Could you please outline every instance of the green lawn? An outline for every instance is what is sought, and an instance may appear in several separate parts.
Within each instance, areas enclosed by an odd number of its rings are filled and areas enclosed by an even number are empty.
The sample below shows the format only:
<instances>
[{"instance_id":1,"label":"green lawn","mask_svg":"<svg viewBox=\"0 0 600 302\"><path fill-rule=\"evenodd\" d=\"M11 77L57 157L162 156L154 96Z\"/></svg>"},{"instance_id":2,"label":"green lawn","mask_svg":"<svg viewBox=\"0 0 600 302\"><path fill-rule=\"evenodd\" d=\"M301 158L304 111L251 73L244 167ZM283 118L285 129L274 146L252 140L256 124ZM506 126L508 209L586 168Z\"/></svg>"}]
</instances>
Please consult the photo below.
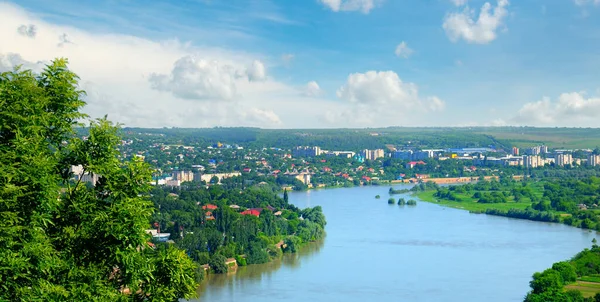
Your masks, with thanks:
<instances>
[{"instance_id":1,"label":"green lawn","mask_svg":"<svg viewBox=\"0 0 600 302\"><path fill-rule=\"evenodd\" d=\"M423 201L429 202L449 207L471 211L480 212L484 211L487 209L497 209L506 210L514 208L517 209L525 209L532 204L529 202L522 202L494 203L490 204L484 203L477 203L474 199L469 196L465 194L456 194L466 201L459 202L446 200L442 200L438 198L433 196L436 191L416 192L416 196Z\"/></svg>"},{"instance_id":2,"label":"green lawn","mask_svg":"<svg viewBox=\"0 0 600 302\"><path fill-rule=\"evenodd\" d=\"M579 280L574 283L566 286L565 287L566 290L577 290L581 292L584 297L593 297L596 293L600 292L600 283L596 282L591 282ZM582 279L585 278L584 276Z\"/></svg>"}]
</instances>

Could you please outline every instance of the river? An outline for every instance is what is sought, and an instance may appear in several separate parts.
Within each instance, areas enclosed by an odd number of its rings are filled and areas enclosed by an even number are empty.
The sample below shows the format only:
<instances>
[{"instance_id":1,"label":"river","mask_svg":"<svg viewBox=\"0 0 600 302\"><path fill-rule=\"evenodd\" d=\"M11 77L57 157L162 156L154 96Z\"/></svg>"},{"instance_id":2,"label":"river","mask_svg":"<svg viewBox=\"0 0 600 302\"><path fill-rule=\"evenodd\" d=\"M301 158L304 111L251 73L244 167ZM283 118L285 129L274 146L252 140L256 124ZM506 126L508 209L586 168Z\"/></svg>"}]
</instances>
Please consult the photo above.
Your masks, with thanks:
<instances>
[{"instance_id":1,"label":"river","mask_svg":"<svg viewBox=\"0 0 600 302\"><path fill-rule=\"evenodd\" d=\"M529 289L528 284L533 273L549 267L555 262L567 259L584 248L589 247L596 233L562 225L477 214L418 201L417 206L387 205L389 187L375 187L371 186L289 193L289 201L299 207L322 206L327 219L326 236L323 242L311 244L297 254L266 264L240 268L236 274L210 276L200 288L200 298L193 301L311 301L482 301L491 302L521 301ZM393 188L409 188L409 185L397 185ZM396 199L403 196L408 200L409 195L394 195ZM378 193L382 199L374 199Z\"/></svg>"}]
</instances>

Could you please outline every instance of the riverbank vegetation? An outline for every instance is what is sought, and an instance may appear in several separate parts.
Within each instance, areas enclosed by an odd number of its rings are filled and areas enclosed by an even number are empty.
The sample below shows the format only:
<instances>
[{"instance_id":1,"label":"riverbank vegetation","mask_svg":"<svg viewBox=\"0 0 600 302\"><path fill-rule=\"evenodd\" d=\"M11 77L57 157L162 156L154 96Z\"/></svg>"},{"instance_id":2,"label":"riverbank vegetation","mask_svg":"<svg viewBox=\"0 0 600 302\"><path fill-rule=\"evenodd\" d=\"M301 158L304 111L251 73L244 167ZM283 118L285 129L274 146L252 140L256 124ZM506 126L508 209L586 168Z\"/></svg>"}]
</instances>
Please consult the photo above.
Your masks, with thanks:
<instances>
[{"instance_id":1,"label":"riverbank vegetation","mask_svg":"<svg viewBox=\"0 0 600 302\"><path fill-rule=\"evenodd\" d=\"M551 268L544 271L533 274L530 284L531 290L524 299L525 302L539 302L554 301L577 302L593 302L600 301L600 249L594 238L594 243L591 249L586 249L579 253L570 260L561 262L554 263Z\"/></svg>"},{"instance_id":2,"label":"riverbank vegetation","mask_svg":"<svg viewBox=\"0 0 600 302\"><path fill-rule=\"evenodd\" d=\"M228 259L235 259L238 265L255 264L264 263L281 256L282 252L295 252L302 244L322 239L325 234L324 229L326 222L321 207L300 209L287 202L287 191L282 199L268 187L254 186L243 188L226 188L217 185L207 187L189 185L178 188L156 187L152 192L152 200L158 210L149 221L155 226L168 233L175 246L184 250L199 265L208 265L213 272L220 273L228 271L222 264Z\"/></svg>"},{"instance_id":3,"label":"riverbank vegetation","mask_svg":"<svg viewBox=\"0 0 600 302\"><path fill-rule=\"evenodd\" d=\"M581 228L600 230L600 220L598 216L600 209L597 203L600 198L600 178L594 177L589 177L581 179L569 178L557 180L532 180L516 181L507 177L499 180L486 181L482 180L477 183L434 188L434 185L429 185L430 189L422 190L421 185L415 191L422 200L471 211L472 212L538 221L553 222L558 222Z\"/></svg>"}]
</instances>

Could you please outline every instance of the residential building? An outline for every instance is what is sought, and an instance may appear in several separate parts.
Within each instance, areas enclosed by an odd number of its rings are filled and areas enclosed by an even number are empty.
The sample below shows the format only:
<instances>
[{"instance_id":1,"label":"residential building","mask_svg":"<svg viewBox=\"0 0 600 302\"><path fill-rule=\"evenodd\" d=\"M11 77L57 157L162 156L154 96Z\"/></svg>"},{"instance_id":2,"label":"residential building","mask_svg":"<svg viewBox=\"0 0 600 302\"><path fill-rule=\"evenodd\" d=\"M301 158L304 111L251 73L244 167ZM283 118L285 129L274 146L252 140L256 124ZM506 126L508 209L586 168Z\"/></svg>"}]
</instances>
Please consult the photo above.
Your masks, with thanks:
<instances>
[{"instance_id":1,"label":"residential building","mask_svg":"<svg viewBox=\"0 0 600 302\"><path fill-rule=\"evenodd\" d=\"M513 147L512 150L512 155L514 156L518 156L519 154L519 148L515 147Z\"/></svg>"},{"instance_id":2,"label":"residential building","mask_svg":"<svg viewBox=\"0 0 600 302\"><path fill-rule=\"evenodd\" d=\"M417 161L435 157L434 156L434 151L430 150L416 151L416 152L412 150L401 150L399 151L395 151L392 155L393 158L395 158L403 160L408 160Z\"/></svg>"},{"instance_id":3,"label":"residential building","mask_svg":"<svg viewBox=\"0 0 600 302\"><path fill-rule=\"evenodd\" d=\"M589 156L588 154L587 163L590 166L596 167L594 166L600 165L600 155L592 154L590 154Z\"/></svg>"},{"instance_id":4,"label":"residential building","mask_svg":"<svg viewBox=\"0 0 600 302\"><path fill-rule=\"evenodd\" d=\"M366 149L361 152L361 156L368 160L376 160L377 158L381 158L385 156L385 153L383 149L379 149L371 150Z\"/></svg>"},{"instance_id":5,"label":"residential building","mask_svg":"<svg viewBox=\"0 0 600 302\"><path fill-rule=\"evenodd\" d=\"M295 157L315 157L321 155L323 152L320 147L316 146L312 147L304 146L297 146L299 147L295 147L292 151L292 156Z\"/></svg>"},{"instance_id":6,"label":"residential building","mask_svg":"<svg viewBox=\"0 0 600 302\"><path fill-rule=\"evenodd\" d=\"M526 168L535 168L540 167L544 165L544 161L540 156L534 155L523 156L523 163Z\"/></svg>"},{"instance_id":7,"label":"residential building","mask_svg":"<svg viewBox=\"0 0 600 302\"><path fill-rule=\"evenodd\" d=\"M82 165L78 165L76 166L71 166L71 171L74 175L73 178L75 181L86 182L90 183L95 186L95 185L98 181L101 175L88 172L85 171Z\"/></svg>"},{"instance_id":8,"label":"residential building","mask_svg":"<svg viewBox=\"0 0 600 302\"><path fill-rule=\"evenodd\" d=\"M194 172L192 171L174 171L172 176L175 180L179 180L181 182L186 182L193 181L194 179Z\"/></svg>"},{"instance_id":9,"label":"residential building","mask_svg":"<svg viewBox=\"0 0 600 302\"><path fill-rule=\"evenodd\" d=\"M572 156L571 154L567 153L560 153L555 155L555 164L559 166L571 165L573 161Z\"/></svg>"}]
</instances>

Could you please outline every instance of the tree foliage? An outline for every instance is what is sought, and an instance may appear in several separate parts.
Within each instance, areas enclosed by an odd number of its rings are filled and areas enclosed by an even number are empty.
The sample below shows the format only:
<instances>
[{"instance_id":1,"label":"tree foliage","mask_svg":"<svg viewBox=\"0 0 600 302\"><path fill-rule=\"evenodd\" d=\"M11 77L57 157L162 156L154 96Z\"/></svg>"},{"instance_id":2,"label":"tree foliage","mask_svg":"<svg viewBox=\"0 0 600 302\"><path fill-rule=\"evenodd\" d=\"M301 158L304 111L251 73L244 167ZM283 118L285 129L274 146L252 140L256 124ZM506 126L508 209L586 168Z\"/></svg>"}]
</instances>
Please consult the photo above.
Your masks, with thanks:
<instances>
[{"instance_id":1,"label":"tree foliage","mask_svg":"<svg viewBox=\"0 0 600 302\"><path fill-rule=\"evenodd\" d=\"M141 161L123 162L119 160L117 128L104 118L89 123L89 135L85 139L77 137L73 129L85 115L80 112L84 92L78 89L78 77L68 69L66 59L57 59L39 75L27 70L18 69L0 74L0 289L0 300L21 301L94 301L123 300L173 301L194 296L196 283L196 266L184 253L174 248L151 249L147 244L149 237L145 232L153 207L146 197L151 174L149 168ZM99 179L95 186L72 180L72 165L81 165L85 172L97 175Z\"/></svg>"}]
</instances>

